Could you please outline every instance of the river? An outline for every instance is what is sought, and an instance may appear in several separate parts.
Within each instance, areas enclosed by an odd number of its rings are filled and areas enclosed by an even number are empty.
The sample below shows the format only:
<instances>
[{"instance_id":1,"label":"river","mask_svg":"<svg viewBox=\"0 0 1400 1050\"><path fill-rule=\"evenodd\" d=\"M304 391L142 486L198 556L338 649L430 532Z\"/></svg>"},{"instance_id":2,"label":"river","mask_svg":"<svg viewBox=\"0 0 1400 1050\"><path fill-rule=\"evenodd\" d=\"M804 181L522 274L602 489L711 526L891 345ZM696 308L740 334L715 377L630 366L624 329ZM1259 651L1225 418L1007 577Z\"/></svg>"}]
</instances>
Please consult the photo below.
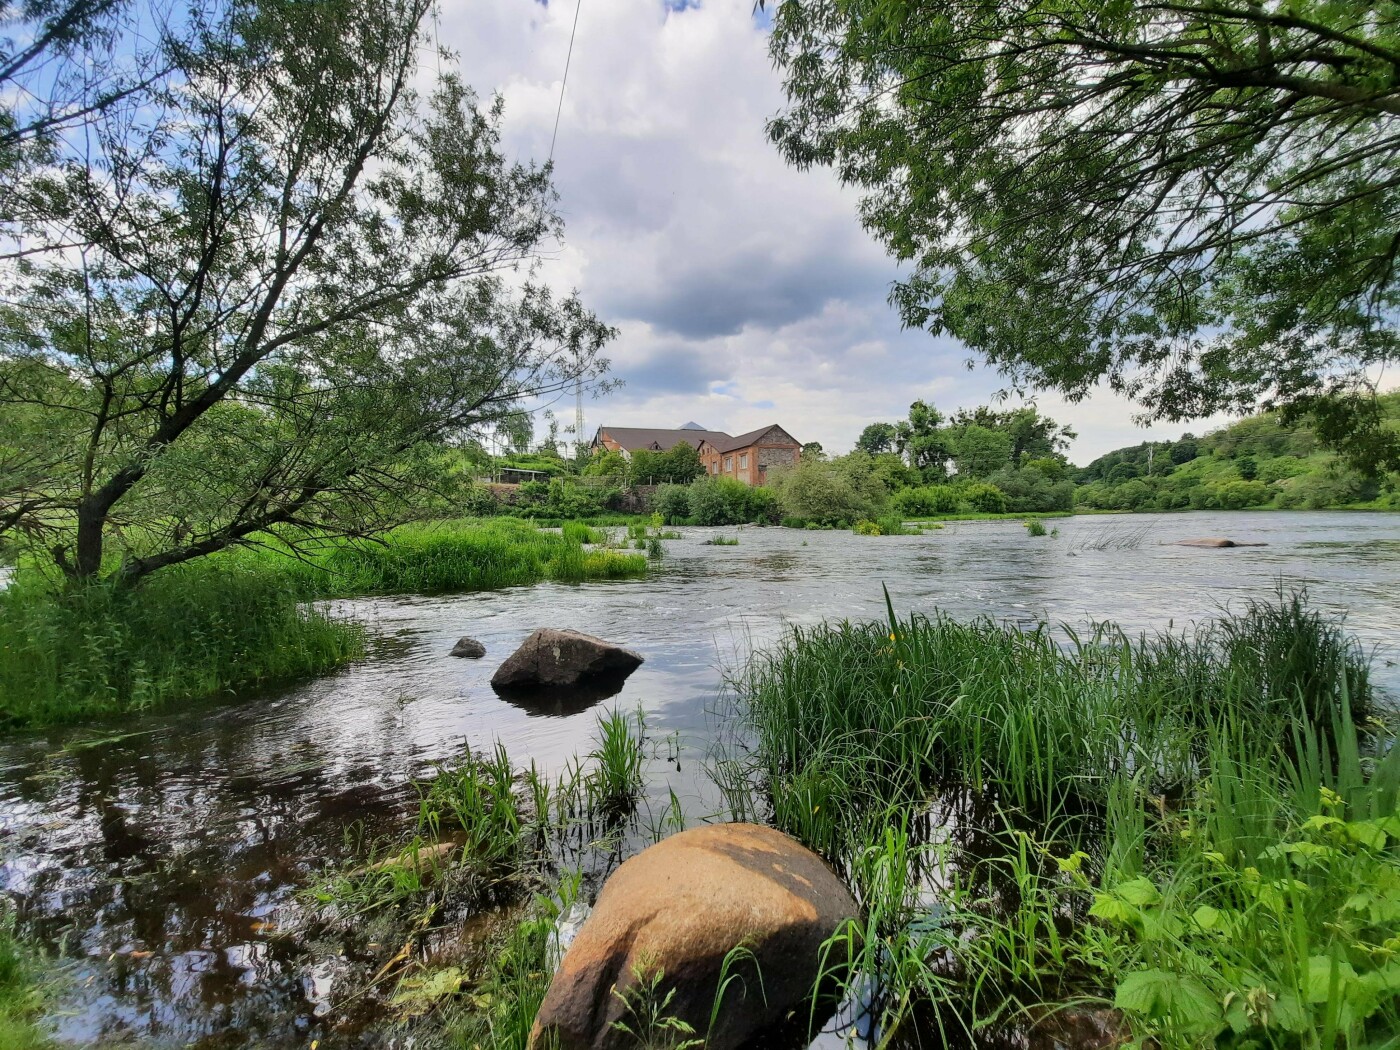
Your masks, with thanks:
<instances>
[{"instance_id":1,"label":"river","mask_svg":"<svg viewBox=\"0 0 1400 1050\"><path fill-rule=\"evenodd\" d=\"M693 822L719 810L718 797L702 771L706 750L723 726L715 712L724 670L795 624L885 616L883 583L897 609L1081 625L1108 619L1131 631L1185 624L1283 587L1306 587L1316 607L1339 614L1375 657L1375 680L1393 696L1400 694L1395 645L1400 619L1400 514L1245 512L1081 517L1046 522L1060 534L1034 539L1015 521L953 523L921 536L866 538L835 532L776 529L686 529L648 579L576 585L547 584L463 596L385 598L337 603L340 611L371 624L376 640L371 657L313 682L261 695L71 729L21 734L0 742L0 887L18 903L27 928L73 961L54 1011L59 1038L70 1043L218 1047L299 1047L322 1031L323 989L274 933L277 908L320 869L348 855L347 835L388 834L412 818L411 778L462 752L503 743L515 762L555 770L587 748L598 710L615 705L644 710L650 738L673 741L655 751L648 788L657 799L675 790ZM647 662L604 707L558 714L501 701L487 684L494 667L531 631L540 625L583 630L640 650ZM1175 546L1174 540L1217 535L1268 546L1215 550ZM479 662L447 655L461 634L481 639L489 654ZM738 546L704 545L716 534L740 537Z\"/></svg>"}]
</instances>

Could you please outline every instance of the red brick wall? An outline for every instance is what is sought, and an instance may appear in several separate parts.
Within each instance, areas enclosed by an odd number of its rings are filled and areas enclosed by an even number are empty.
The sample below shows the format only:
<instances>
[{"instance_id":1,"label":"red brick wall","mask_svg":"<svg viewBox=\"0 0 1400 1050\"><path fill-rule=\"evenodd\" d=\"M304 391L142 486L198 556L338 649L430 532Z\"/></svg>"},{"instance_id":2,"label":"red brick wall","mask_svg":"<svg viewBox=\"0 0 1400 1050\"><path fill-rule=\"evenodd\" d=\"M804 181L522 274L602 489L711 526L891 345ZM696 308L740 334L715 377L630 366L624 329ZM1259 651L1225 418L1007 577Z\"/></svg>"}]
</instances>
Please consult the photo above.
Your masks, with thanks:
<instances>
[{"instance_id":1,"label":"red brick wall","mask_svg":"<svg viewBox=\"0 0 1400 1050\"><path fill-rule=\"evenodd\" d=\"M767 479L761 467L796 461L800 453L800 447L795 445L755 445L720 453L708 448L701 453L701 461L710 476L732 477L748 485L763 485ZM719 467L718 475L714 470L717 463Z\"/></svg>"}]
</instances>

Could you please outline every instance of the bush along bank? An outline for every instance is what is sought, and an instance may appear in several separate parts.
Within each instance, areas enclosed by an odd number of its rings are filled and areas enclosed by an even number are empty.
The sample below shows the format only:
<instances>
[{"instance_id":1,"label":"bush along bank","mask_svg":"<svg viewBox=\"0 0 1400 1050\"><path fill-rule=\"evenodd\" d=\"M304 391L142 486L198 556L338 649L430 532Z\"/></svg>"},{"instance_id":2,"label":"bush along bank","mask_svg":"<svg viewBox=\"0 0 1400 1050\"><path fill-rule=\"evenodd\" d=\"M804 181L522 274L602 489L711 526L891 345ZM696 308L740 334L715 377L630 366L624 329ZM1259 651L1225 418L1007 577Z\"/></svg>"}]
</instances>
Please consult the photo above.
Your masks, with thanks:
<instances>
[{"instance_id":1,"label":"bush along bank","mask_svg":"<svg viewBox=\"0 0 1400 1050\"><path fill-rule=\"evenodd\" d=\"M866 916L833 950L850 954L873 983L866 1002L884 1038L958 1028L988 1039L1091 1009L1110 1030L1163 1048L1368 1046L1400 1029L1400 753L1376 721L1365 662L1353 642L1294 595L1180 635L1130 639L1109 628L1059 644L1047 627L1027 632L986 620L965 624L921 617L799 630L773 651L757 656L734 682L736 701L754 737L757 759L730 783L733 795L757 786L754 804L781 828L822 853L850 879Z\"/></svg>"},{"instance_id":2,"label":"bush along bank","mask_svg":"<svg viewBox=\"0 0 1400 1050\"><path fill-rule=\"evenodd\" d=\"M569 582L639 576L647 572L646 556L584 546L597 535L546 533L525 522L497 518L487 522L453 521L400 528L377 542L329 543L293 559L269 536L268 547L233 550L159 572L134 589L98 584L67 591L21 564L13 584L0 591L0 726L23 727L159 708L175 703L241 692L321 674L365 653L364 627L315 605L317 599L373 594L461 592L535 583L547 579Z\"/></svg>"}]
</instances>

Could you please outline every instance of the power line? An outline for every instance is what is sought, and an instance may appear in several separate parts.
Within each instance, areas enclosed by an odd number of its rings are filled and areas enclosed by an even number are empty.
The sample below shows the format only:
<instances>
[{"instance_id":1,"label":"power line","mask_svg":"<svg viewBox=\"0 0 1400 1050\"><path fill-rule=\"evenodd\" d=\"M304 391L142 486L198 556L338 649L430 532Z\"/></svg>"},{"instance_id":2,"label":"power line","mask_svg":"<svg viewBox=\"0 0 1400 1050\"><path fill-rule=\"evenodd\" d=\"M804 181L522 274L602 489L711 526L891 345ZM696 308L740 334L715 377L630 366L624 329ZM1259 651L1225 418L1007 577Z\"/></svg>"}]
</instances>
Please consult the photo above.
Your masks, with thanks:
<instances>
[{"instance_id":1,"label":"power line","mask_svg":"<svg viewBox=\"0 0 1400 1050\"><path fill-rule=\"evenodd\" d=\"M549 161L552 162L557 136L567 80L582 0L578 0L574 17L561 87L555 122L549 152Z\"/></svg>"}]
</instances>

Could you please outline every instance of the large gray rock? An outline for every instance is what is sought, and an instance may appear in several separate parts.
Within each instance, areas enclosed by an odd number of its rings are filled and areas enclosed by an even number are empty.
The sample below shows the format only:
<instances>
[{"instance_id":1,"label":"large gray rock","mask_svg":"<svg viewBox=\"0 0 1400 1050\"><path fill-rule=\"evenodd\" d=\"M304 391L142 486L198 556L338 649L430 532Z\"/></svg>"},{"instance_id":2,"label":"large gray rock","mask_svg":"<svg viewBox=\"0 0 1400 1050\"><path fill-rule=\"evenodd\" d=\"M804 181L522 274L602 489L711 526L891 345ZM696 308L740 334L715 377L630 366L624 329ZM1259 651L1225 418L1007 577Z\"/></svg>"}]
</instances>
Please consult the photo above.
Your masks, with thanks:
<instances>
[{"instance_id":1,"label":"large gray rock","mask_svg":"<svg viewBox=\"0 0 1400 1050\"><path fill-rule=\"evenodd\" d=\"M574 631L543 628L536 631L498 668L490 683L497 688L521 688L575 685L599 679L623 678L644 662L642 655L593 636Z\"/></svg>"},{"instance_id":2,"label":"large gray rock","mask_svg":"<svg viewBox=\"0 0 1400 1050\"><path fill-rule=\"evenodd\" d=\"M736 823L699 827L668 838L627 861L608 879L593 911L567 951L540 1007L529 1045L535 1050L622 1050L636 1046L633 1038L615 1027L617 1020L631 1020L625 999L637 999L638 973L648 984L658 971L663 975L654 993L659 1002L675 991L664 1013L690 1025L710 1050L766 1045L768 1036L796 1016L805 1024L807 1002L818 981L822 945L844 921L856 917L856 906L845 886L818 856L775 829ZM740 977L726 986L714 1029L707 1031L726 956L740 944L752 952L752 959L736 957L727 973ZM844 949L831 952L829 965L844 956Z\"/></svg>"}]
</instances>

